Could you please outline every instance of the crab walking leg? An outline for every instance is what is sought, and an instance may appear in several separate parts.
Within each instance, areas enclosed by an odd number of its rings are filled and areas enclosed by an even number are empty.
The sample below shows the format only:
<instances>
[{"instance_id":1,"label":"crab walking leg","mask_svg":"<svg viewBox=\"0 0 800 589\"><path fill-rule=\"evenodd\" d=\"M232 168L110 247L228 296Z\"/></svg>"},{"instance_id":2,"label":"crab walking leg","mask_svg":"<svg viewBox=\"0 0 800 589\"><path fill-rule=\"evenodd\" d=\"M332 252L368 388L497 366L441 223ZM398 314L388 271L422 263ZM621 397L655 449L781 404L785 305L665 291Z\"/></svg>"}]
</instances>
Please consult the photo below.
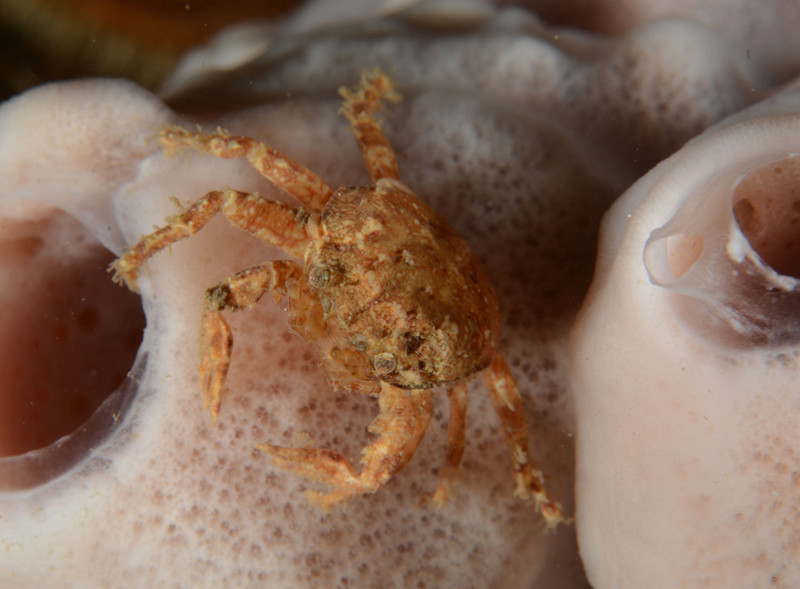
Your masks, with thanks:
<instances>
[{"instance_id":1,"label":"crab walking leg","mask_svg":"<svg viewBox=\"0 0 800 589\"><path fill-rule=\"evenodd\" d=\"M495 353L491 362L483 374L495 411L498 416L509 451L517 484L515 495L527 499L533 496L537 510L541 512L549 529L567 521L563 514L560 505L551 499L545 487L542 473L531 464L526 423L523 412L520 394L507 364L500 354Z\"/></svg>"},{"instance_id":2,"label":"crab walking leg","mask_svg":"<svg viewBox=\"0 0 800 589\"><path fill-rule=\"evenodd\" d=\"M305 229L306 213L301 209L295 209L284 203L266 200L252 194L226 188L220 191L211 191L180 213L168 218L165 226L142 238L110 266L115 282L123 282L132 290L137 290L136 284L139 267L149 258L166 247L199 232L217 213L222 212L232 224L253 234L266 242L279 247L295 257L302 259L309 239Z\"/></svg>"},{"instance_id":3,"label":"crab walking leg","mask_svg":"<svg viewBox=\"0 0 800 589\"><path fill-rule=\"evenodd\" d=\"M438 508L442 508L450 498L453 485L458 477L460 466L464 454L466 441L467 386L463 381L448 389L449 408L448 451L439 484L433 496L433 502Z\"/></svg>"},{"instance_id":4,"label":"crab walking leg","mask_svg":"<svg viewBox=\"0 0 800 589\"><path fill-rule=\"evenodd\" d=\"M318 176L304 166L285 156L275 149L250 137L229 135L220 130L215 134L190 131L178 126L170 126L161 131L158 136L168 152L184 148L191 148L200 151L204 151L217 157L227 159L246 158L250 165L277 187L282 189L313 211L320 211L334 193L333 189Z\"/></svg>"},{"instance_id":5,"label":"crab walking leg","mask_svg":"<svg viewBox=\"0 0 800 589\"><path fill-rule=\"evenodd\" d=\"M376 70L363 73L360 84L354 91L343 87L338 91L344 100L341 111L350 123L372 180L374 183L383 178L400 179L395 154L374 114L382 105L383 99L393 102L399 101L400 97L394 90L391 82L387 76Z\"/></svg>"},{"instance_id":6,"label":"crab walking leg","mask_svg":"<svg viewBox=\"0 0 800 589\"><path fill-rule=\"evenodd\" d=\"M212 425L216 425L219 416L224 386L230 365L233 345L233 339L231 329L220 312L209 311L205 302L200 327L199 367L199 372L204 409L211 413Z\"/></svg>"},{"instance_id":7,"label":"crab walking leg","mask_svg":"<svg viewBox=\"0 0 800 589\"><path fill-rule=\"evenodd\" d=\"M213 423L216 424L219 415L225 380L230 365L233 341L230 328L222 315L222 311L236 311L252 307L268 291L272 292L276 301L280 301L286 293L288 280L302 280L302 269L296 263L286 260L278 260L264 263L239 272L224 280L214 287L206 290L204 298L200 332L200 365L199 369L204 406L211 414Z\"/></svg>"},{"instance_id":8,"label":"crab walking leg","mask_svg":"<svg viewBox=\"0 0 800 589\"><path fill-rule=\"evenodd\" d=\"M387 483L389 479L410 461L424 435L433 413L430 390L405 390L383 383L379 397L380 413L367 429L380 437L362 450L363 470L359 475L348 460L337 452L322 448L289 448L266 444L256 446L270 455L274 464L293 473L321 482L336 489L327 493L309 491L309 500L326 510L361 494L373 493Z\"/></svg>"}]
</instances>

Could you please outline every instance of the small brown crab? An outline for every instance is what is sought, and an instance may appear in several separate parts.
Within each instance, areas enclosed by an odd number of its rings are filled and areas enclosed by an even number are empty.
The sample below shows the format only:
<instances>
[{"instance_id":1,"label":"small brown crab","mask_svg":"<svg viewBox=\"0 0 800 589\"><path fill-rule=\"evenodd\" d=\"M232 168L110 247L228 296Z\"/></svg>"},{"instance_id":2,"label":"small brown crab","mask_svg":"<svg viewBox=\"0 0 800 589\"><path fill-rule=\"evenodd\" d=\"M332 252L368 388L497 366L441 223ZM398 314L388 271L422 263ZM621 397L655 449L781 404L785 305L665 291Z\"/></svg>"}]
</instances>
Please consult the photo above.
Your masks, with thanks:
<instances>
[{"instance_id":1,"label":"small brown crab","mask_svg":"<svg viewBox=\"0 0 800 589\"><path fill-rule=\"evenodd\" d=\"M165 148L193 148L223 158L245 158L258 172L303 204L298 208L227 188L209 193L132 246L112 266L116 279L135 289L139 266L160 250L197 232L219 211L233 224L305 261L303 267L290 260L270 261L239 272L206 290L201 323L201 358L199 370L204 401L216 423L234 341L222 312L250 308L269 290L277 300L288 297L288 323L306 339L321 347L323 368L334 389L370 394L379 397L380 413L368 429L379 437L364 449L360 475L342 454L323 448L288 448L268 444L258 445L280 467L333 487L328 493L310 492L309 499L326 508L380 488L411 459L432 417L431 388L448 386L450 417L447 460L433 500L438 506L447 502L465 450L466 378L481 370L508 444L519 497L533 499L550 527L566 520L559 505L548 497L541 472L530 463L527 432L519 392L507 365L496 349L499 315L496 297L481 265L459 235L400 181L395 155L374 115L384 100L397 101L389 78L377 71L363 75L358 89L341 89L343 112L352 128L374 185L332 189L315 174L266 145L248 137L192 132L173 126L158 135Z\"/></svg>"}]
</instances>

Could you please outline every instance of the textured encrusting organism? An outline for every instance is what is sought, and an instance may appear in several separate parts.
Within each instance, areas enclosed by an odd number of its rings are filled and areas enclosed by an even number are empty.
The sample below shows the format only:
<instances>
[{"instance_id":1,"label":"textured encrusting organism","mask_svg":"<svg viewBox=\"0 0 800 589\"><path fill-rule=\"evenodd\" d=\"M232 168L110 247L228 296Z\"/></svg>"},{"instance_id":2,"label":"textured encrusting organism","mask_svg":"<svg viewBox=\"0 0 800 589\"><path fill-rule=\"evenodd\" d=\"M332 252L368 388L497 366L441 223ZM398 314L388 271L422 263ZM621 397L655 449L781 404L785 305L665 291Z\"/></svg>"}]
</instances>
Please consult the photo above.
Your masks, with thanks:
<instances>
[{"instance_id":1,"label":"textured encrusting organism","mask_svg":"<svg viewBox=\"0 0 800 589\"><path fill-rule=\"evenodd\" d=\"M635 184L611 209L604 220L595 279L573 334L572 367L578 429L578 532L587 573L594 587L682 587L697 586L794 588L800 586L800 429L800 233L800 87L796 86L724 121L692 141Z\"/></svg>"},{"instance_id":2,"label":"textured encrusting organism","mask_svg":"<svg viewBox=\"0 0 800 589\"><path fill-rule=\"evenodd\" d=\"M375 116L384 99L398 100L389 79L377 70L364 75L357 90L340 89L344 102L342 112L350 123L374 185L333 189L308 169L252 138L219 133L210 135L170 126L159 135L162 143L171 150L189 147L223 158L245 158L258 172L303 204L298 208L228 188L212 191L169 220L166 226L142 238L111 266L115 279L135 289L140 265L160 250L199 231L219 212L235 225L305 261L305 266L286 260L269 261L241 271L206 290L201 323L200 378L204 403L217 423L234 339L222 312L251 308L267 291L279 302L287 296L289 324L307 340L319 344L324 372L335 389L378 396L381 411L368 430L379 437L362 451L363 470L359 474L342 454L323 448L290 448L265 443L258 446L283 468L334 487L328 494L310 490L309 499L326 509L364 493L374 493L411 460L432 418L431 388L446 385L451 405L447 462L433 500L439 507L447 502L464 453L467 402L465 378L482 371L508 446L519 498L532 499L550 527L566 521L560 506L547 495L542 474L532 462L520 395L507 364L496 349L499 320L498 302L482 267L461 237L435 212L400 182L396 157Z\"/></svg>"},{"instance_id":3,"label":"textured encrusting organism","mask_svg":"<svg viewBox=\"0 0 800 589\"><path fill-rule=\"evenodd\" d=\"M355 140L338 116L337 88L354 83L359 69L378 66L400 84L404 98L382 117L405 184L452 226L481 261L500 304L498 344L523 394L532 454L546 474L547 487L572 514L576 428L569 373L579 369L600 394L578 393L581 553L595 587L626 586L607 573L617 565L663 565L667 572L709 585L708 562L737 575L731 562L771 567L796 526L787 499L797 487L790 435L798 411L791 406L792 356L776 351L793 328L759 333L775 355L729 362L715 379L709 350L726 342L689 321L706 289L697 279L721 277L715 259L702 257L688 270L699 242L677 217L677 200L669 202L636 243L625 240L627 229L640 226L644 208L609 217L595 283L622 305L587 307L598 336L571 362L566 341L593 274L599 217L635 180L718 120L766 98L799 72L797 50L800 3L749 0L697 2L630 2L622 12L616 0L573 11L579 0L557 3L564 18L626 19L612 37L550 25L527 9L477 2L423 2L390 16L397 2L312 2L280 23L239 27L189 55L158 98L123 81L87 80L42 86L0 106L0 223L50 233L48 219L63 215L78 235L47 234L42 251L57 264L80 238L106 249L109 261L176 211L173 197L186 204L226 185L268 199L295 203L242 159L224 160L202 151L169 158L153 134L169 125L217 129L268 141L334 186L371 184ZM103 589L136 586L213 587L587 587L573 525L547 534L535 509L513 496L503 435L480 378L468 381L467 445L458 487L446 509L417 508L418 500L435 489L448 436L448 397L433 394L433 418L411 462L376 493L322 513L304 495L322 484L279 470L256 444L333 448L356 466L378 409L373 396L335 391L319 367L321 342L308 343L287 329L287 309L266 300L245 312L223 313L236 337L219 424L213 429L198 397L197 334L204 290L243 268L293 257L216 216L197 234L150 258L137 279L147 324L121 409L104 405L76 434L26 455L0 459L0 586L29 588L69 585ZM23 319L43 311L37 283L81 301L80 280L63 280L28 256L35 241L8 239L20 230L0 231L0 258L11 279L3 284L2 329L37 330ZM752 188L792 174L791 154L783 152L742 181L728 219L740 223L758 252L777 227ZM682 467L745 430L744 415L764 420L749 446L756 449L713 481L737 481L725 494L688 501L675 489L698 487L714 471ZM650 398L640 389L623 400L636 365L655 383L656 370L675 367L670 328L678 325L699 342L668 377L684 373L686 387ZM708 376L717 411L725 406L717 392L742 384L745 367L759 368L767 385L713 420L679 396ZM772 138L786 119L749 112L749 131L724 146ZM671 315L655 305L660 297L626 295L656 282L673 304L688 285L692 303ZM721 170L733 152L718 147L706 158L688 158L672 171ZM612 260L624 258L641 271L633 281L617 281L606 271ZM749 528L715 529L715 521L749 521L738 505L753 486ZM798 585L790 567L775 566L767 586ZM697 440L680 427L689 423L711 424L719 437ZM713 302L733 311L745 292L722 288ZM651 365L630 354L665 343ZM754 556L736 550L745 538L766 548ZM685 440L687 459L675 466L676 440ZM713 256L716 235L701 230L704 247ZM55 356L65 341L42 330ZM681 254L660 266L659 255L677 249ZM65 406L78 395L64 381ZM629 587L659 586L653 575ZM326 11L310 19L306 6ZM794 209L780 218L790 228ZM109 357L116 346L97 346ZM675 18L651 20L655 11ZM14 479L21 468L34 477ZM641 453L634 469L629 452Z\"/></svg>"}]
</instances>

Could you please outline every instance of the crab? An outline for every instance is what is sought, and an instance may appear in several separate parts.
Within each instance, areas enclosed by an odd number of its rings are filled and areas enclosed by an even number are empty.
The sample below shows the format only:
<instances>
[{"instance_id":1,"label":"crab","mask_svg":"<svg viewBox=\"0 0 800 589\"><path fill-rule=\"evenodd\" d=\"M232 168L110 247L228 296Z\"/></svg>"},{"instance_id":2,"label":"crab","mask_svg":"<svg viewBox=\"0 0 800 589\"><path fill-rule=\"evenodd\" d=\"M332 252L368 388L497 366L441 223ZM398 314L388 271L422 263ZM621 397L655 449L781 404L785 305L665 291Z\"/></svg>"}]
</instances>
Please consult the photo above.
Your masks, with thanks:
<instances>
[{"instance_id":1,"label":"crab","mask_svg":"<svg viewBox=\"0 0 800 589\"><path fill-rule=\"evenodd\" d=\"M229 188L211 191L124 252L110 267L116 280L137 291L137 275L146 260L169 245L197 233L215 214L221 213L233 224L298 259L269 261L238 272L205 291L200 328L200 379L205 408L217 423L234 340L223 313L249 309L268 291L277 301L288 299L288 324L304 338L320 347L322 368L334 389L378 397L380 412L367 429L378 437L363 449L361 473L341 454L326 448L283 447L266 443L258 445L278 467L328 485L330 491L309 490L309 499L326 510L360 495L377 491L411 460L433 415L432 389L446 386L450 409L447 454L432 501L442 507L451 497L466 446L467 379L481 372L508 447L518 497L532 499L549 528L568 520L546 491L543 474L532 464L521 398L510 368L495 346L500 325L497 298L482 266L461 237L441 217L400 181L396 157L376 117L384 102L400 100L387 76L377 70L363 73L359 87L339 90L344 100L341 111L351 126L373 184L333 189L316 174L267 145L249 137L168 127L157 135L167 151L189 148L224 158L245 158L258 172L302 204L296 207Z\"/></svg>"}]
</instances>

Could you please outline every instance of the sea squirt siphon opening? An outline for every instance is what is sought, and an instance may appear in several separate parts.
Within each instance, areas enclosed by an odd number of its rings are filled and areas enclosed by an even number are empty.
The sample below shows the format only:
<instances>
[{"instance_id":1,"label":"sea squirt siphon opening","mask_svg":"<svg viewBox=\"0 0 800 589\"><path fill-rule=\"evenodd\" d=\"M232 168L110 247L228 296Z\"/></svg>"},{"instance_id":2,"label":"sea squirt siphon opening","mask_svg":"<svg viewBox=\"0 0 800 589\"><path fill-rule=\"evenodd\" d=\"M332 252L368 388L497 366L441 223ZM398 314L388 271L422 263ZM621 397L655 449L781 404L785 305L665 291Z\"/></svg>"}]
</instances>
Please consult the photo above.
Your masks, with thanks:
<instances>
[{"instance_id":1,"label":"sea squirt siphon opening","mask_svg":"<svg viewBox=\"0 0 800 589\"><path fill-rule=\"evenodd\" d=\"M795 156L762 166L745 175L735 190L733 209L735 218L743 234L760 258L780 275L800 278L800 157Z\"/></svg>"},{"instance_id":2,"label":"sea squirt siphon opening","mask_svg":"<svg viewBox=\"0 0 800 589\"><path fill-rule=\"evenodd\" d=\"M740 347L763 346L776 347L800 342L800 290L797 285L800 274L800 155L787 154L766 163L760 162L743 174L740 169L723 171L700 185L680 203L673 217L664 225L651 233L643 252L644 263L652 283L672 291L671 301L683 325L696 334L727 346Z\"/></svg>"},{"instance_id":3,"label":"sea squirt siphon opening","mask_svg":"<svg viewBox=\"0 0 800 589\"><path fill-rule=\"evenodd\" d=\"M119 425L136 388L128 374L142 370L145 358L136 359L145 323L140 297L113 284L105 269L115 256L99 243L75 218L60 210L36 202L5 199L0 208L0 293L3 307L0 334L0 456L0 491L17 490L41 485L77 465Z\"/></svg>"}]
</instances>

